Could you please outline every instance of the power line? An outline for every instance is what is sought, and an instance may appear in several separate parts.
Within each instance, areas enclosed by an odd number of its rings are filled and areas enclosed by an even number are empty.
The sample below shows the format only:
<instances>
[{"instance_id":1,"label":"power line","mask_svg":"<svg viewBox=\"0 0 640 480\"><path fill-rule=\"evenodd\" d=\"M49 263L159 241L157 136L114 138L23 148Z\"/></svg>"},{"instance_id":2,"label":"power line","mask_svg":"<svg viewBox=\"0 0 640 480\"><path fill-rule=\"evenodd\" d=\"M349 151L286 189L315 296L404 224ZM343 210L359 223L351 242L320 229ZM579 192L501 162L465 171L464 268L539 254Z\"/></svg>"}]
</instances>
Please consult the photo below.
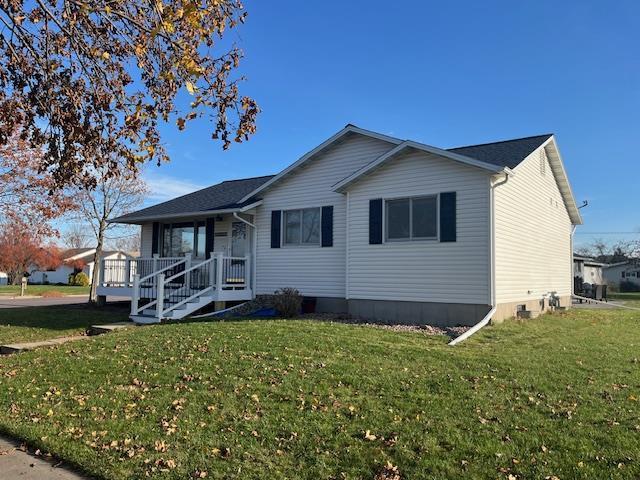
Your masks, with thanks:
<instances>
[{"instance_id":1,"label":"power line","mask_svg":"<svg viewBox=\"0 0 640 480\"><path fill-rule=\"evenodd\" d=\"M608 232L584 232L576 231L575 234L587 235L598 235L619 234L629 234L640 235L640 232L636 231L628 231Z\"/></svg>"}]
</instances>

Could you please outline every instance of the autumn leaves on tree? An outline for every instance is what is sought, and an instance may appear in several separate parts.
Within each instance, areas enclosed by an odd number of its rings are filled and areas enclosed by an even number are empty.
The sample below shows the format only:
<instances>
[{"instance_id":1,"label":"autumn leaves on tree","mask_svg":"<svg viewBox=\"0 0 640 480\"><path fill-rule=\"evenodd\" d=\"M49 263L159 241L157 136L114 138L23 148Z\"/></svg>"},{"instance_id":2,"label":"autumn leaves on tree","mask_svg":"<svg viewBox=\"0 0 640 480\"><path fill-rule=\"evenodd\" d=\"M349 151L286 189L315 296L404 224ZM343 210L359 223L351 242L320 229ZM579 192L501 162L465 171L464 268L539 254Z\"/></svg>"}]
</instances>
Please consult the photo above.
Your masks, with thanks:
<instances>
[{"instance_id":1,"label":"autumn leaves on tree","mask_svg":"<svg viewBox=\"0 0 640 480\"><path fill-rule=\"evenodd\" d=\"M245 21L246 15L240 0L179 0L165 3L161 0L34 0L0 0L0 145L7 145L16 123L21 125L21 139L34 148L44 148L46 154L39 159L38 170L49 174L57 188L80 183L86 186L96 186L96 172L121 173L118 166L122 161L130 173L137 174L141 165L149 160L159 163L169 159L160 138L159 125L163 122L175 122L180 130L191 120L204 116L213 122L212 137L220 140L225 149L234 141L241 142L254 133L258 107L254 100L239 93L239 82L243 79L235 74L243 53L236 47L220 48L218 44L227 30ZM183 88L194 97L187 108L179 109L175 98Z\"/></svg>"},{"instance_id":2,"label":"autumn leaves on tree","mask_svg":"<svg viewBox=\"0 0 640 480\"><path fill-rule=\"evenodd\" d=\"M239 48L220 45L226 32L244 22L247 15L240 0L33 0L0 0L0 223L5 231L27 231L37 239L54 233L50 221L75 208L92 226L100 249L107 219L103 211L95 211L94 199L105 205L105 189L111 191L114 184L126 186L125 190L137 201L145 186L135 186L141 167L148 162L160 164L168 159L158 128L169 121L182 131L190 121L202 117L212 122L211 136L226 149L233 143L245 141L254 133L258 106L253 99L240 93L239 85L243 78L236 74L242 54ZM176 99L180 91L188 91L192 100L185 106L177 105Z\"/></svg>"}]
</instances>

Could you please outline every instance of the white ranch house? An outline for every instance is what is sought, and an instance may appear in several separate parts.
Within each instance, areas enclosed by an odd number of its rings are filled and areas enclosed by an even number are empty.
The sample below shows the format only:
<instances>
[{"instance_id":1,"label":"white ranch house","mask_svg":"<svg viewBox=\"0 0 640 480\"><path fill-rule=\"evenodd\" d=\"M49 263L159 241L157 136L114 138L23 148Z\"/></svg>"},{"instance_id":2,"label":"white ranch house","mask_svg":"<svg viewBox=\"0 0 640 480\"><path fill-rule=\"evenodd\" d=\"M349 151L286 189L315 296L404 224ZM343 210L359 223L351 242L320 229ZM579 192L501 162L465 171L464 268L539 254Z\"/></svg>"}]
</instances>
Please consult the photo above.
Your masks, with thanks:
<instances>
[{"instance_id":1,"label":"white ranch house","mask_svg":"<svg viewBox=\"0 0 640 480\"><path fill-rule=\"evenodd\" d=\"M32 284L67 284L69 279L70 274L77 273L73 263L83 265L82 270L91 282L94 271L94 257L96 248L74 248L63 251L61 255L62 259L62 264L55 269L46 271L35 271L30 274L28 282ZM129 257L125 252L119 251L102 251L101 259L118 260L123 260Z\"/></svg>"},{"instance_id":2,"label":"white ranch house","mask_svg":"<svg viewBox=\"0 0 640 480\"><path fill-rule=\"evenodd\" d=\"M575 226L582 223L553 134L445 150L409 140L399 139L348 125L277 175L229 181L112 220L142 226L141 258L129 260L105 260L99 295L132 295L132 318L143 323L183 317L209 303L247 300L289 286L314 299L317 312L346 312L367 318L402 323L426 323L442 325L475 324L490 312L494 321L513 316L520 310L538 312L553 306L570 306L573 280L572 237Z\"/></svg>"}]
</instances>

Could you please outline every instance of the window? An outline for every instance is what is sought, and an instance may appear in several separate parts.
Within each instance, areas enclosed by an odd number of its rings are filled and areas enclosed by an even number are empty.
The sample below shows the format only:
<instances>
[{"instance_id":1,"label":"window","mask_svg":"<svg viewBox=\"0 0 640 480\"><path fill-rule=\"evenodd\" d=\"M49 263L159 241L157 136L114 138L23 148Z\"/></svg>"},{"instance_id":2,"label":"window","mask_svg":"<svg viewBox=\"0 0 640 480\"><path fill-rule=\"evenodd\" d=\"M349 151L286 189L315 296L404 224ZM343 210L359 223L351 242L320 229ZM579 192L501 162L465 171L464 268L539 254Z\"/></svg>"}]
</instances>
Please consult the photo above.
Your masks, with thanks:
<instances>
[{"instance_id":1,"label":"window","mask_svg":"<svg viewBox=\"0 0 640 480\"><path fill-rule=\"evenodd\" d=\"M167 224L163 225L162 246L162 255L166 257L177 257L192 254L197 257L204 257L206 242L205 226L203 222L190 222L186 223Z\"/></svg>"},{"instance_id":2,"label":"window","mask_svg":"<svg viewBox=\"0 0 640 480\"><path fill-rule=\"evenodd\" d=\"M284 245L320 245L320 220L321 212L320 208L308 208L302 209L284 211L283 219Z\"/></svg>"},{"instance_id":3,"label":"window","mask_svg":"<svg viewBox=\"0 0 640 480\"><path fill-rule=\"evenodd\" d=\"M437 238L438 234L437 227L437 208L438 200L437 196L427 196L423 197L419 197L389 200L386 201L386 237L388 241L407 240L430 239Z\"/></svg>"}]
</instances>

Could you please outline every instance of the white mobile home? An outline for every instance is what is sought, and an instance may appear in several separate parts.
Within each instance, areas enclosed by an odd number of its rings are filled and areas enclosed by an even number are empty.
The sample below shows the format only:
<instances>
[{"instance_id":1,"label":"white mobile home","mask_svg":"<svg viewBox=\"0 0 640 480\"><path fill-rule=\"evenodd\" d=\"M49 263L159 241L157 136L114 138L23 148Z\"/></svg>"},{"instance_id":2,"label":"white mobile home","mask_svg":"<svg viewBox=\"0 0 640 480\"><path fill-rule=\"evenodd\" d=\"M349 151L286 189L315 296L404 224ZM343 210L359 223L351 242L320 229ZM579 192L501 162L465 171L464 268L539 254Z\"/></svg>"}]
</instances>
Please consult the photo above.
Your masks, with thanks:
<instances>
[{"instance_id":1,"label":"white mobile home","mask_svg":"<svg viewBox=\"0 0 640 480\"><path fill-rule=\"evenodd\" d=\"M494 321L515 315L517 310L541 311L551 304L569 307L573 281L572 232L581 221L553 134L444 150L409 140L402 140L348 125L277 175L229 181L112 220L142 226L141 259L106 263L99 295L131 293L133 316L140 321L156 321L163 318L180 318L211 302L248 300L286 286L295 287L306 297L313 297L318 311L346 312L363 317L400 323L475 324L495 306Z\"/></svg>"}]
</instances>

